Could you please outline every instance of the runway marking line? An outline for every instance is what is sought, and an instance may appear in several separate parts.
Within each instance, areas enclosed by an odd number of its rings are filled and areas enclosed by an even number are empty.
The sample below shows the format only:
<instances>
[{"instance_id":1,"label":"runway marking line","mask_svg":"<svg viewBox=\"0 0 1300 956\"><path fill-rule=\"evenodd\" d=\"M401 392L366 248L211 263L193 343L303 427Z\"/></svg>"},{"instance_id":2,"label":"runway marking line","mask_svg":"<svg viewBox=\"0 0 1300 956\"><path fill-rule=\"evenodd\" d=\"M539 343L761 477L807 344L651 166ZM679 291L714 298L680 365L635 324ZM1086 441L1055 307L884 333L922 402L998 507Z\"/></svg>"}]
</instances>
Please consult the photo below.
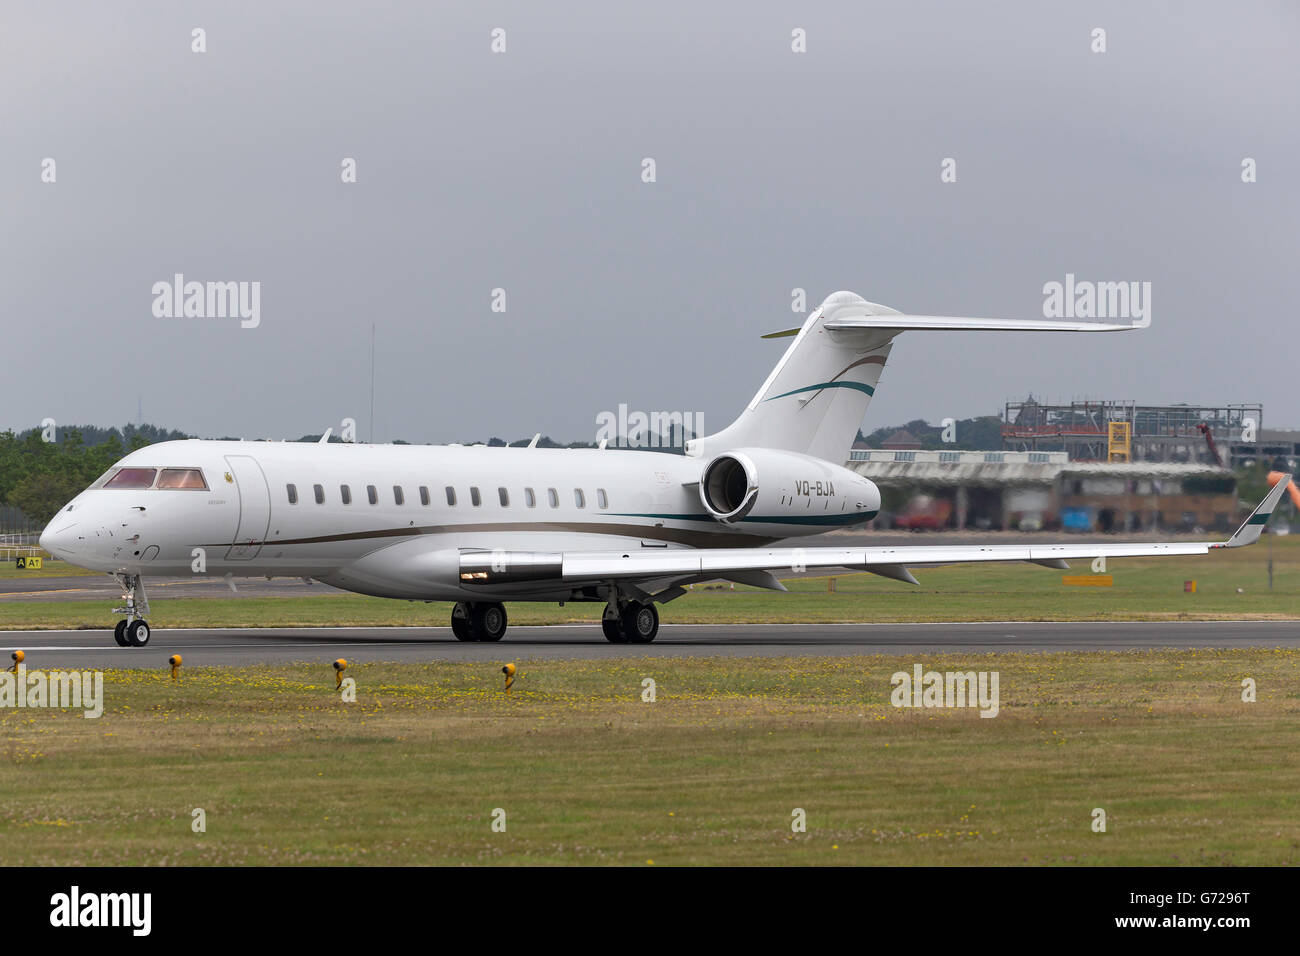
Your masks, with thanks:
<instances>
[{"instance_id":1,"label":"runway marking line","mask_svg":"<svg viewBox=\"0 0 1300 956\"><path fill-rule=\"evenodd\" d=\"M866 628L1010 626L1023 628L1066 627L1179 627L1189 625L1269 625L1280 626L1300 624L1293 620L1245 620L1120 621L959 621L864 622L714 623L664 623L660 628ZM277 631L401 631L450 630L450 626L430 624L397 626L371 625L319 626L272 625L256 627L241 626L196 628L182 627L158 629L170 633L260 632ZM42 635L87 633L112 630L107 626L103 628L0 630L0 634ZM584 623L512 625L511 631L530 629L597 628L597 622Z\"/></svg>"}]
</instances>

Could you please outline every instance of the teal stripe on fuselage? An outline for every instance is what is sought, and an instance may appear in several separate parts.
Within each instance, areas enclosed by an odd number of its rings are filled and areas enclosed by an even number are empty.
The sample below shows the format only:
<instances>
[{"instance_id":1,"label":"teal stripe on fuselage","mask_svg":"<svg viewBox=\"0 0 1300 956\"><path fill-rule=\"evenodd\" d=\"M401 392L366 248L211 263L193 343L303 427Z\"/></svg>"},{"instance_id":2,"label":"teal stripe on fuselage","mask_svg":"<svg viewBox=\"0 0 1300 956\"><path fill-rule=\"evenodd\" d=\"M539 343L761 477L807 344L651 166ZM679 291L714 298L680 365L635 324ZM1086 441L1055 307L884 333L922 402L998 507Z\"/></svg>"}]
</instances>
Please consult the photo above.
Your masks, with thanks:
<instances>
[{"instance_id":1,"label":"teal stripe on fuselage","mask_svg":"<svg viewBox=\"0 0 1300 956\"><path fill-rule=\"evenodd\" d=\"M808 525L842 525L869 521L876 516L877 512L859 512L850 514L832 514L797 516L779 516L767 517L750 515L745 517L742 521L756 523Z\"/></svg>"}]
</instances>

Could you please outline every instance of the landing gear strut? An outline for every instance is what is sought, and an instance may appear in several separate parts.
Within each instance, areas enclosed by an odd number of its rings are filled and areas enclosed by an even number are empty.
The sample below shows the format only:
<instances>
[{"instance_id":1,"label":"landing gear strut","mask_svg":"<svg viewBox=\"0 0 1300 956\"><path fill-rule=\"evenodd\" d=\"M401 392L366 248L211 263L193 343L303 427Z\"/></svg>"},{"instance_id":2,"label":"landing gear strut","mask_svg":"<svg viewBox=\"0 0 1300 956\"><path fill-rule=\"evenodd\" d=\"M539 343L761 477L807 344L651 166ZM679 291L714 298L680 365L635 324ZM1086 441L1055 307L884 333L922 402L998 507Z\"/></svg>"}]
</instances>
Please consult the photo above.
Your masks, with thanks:
<instances>
[{"instance_id":1,"label":"landing gear strut","mask_svg":"<svg viewBox=\"0 0 1300 956\"><path fill-rule=\"evenodd\" d=\"M117 573L113 575L122 588L123 606L114 609L114 613L127 615L124 619L118 622L114 630L114 637L117 644L124 647L145 647L149 642L151 630L144 618L150 611L141 576L137 574Z\"/></svg>"},{"instance_id":2,"label":"landing gear strut","mask_svg":"<svg viewBox=\"0 0 1300 956\"><path fill-rule=\"evenodd\" d=\"M656 638L659 625L659 615L653 602L643 602L632 600L619 604L612 601L606 606L602 620L602 629L607 640L613 643L640 644L649 644Z\"/></svg>"},{"instance_id":3,"label":"landing gear strut","mask_svg":"<svg viewBox=\"0 0 1300 956\"><path fill-rule=\"evenodd\" d=\"M460 602L453 608L451 626L455 636L459 641L474 642L495 642L501 640L507 629L507 613L502 603Z\"/></svg>"}]
</instances>

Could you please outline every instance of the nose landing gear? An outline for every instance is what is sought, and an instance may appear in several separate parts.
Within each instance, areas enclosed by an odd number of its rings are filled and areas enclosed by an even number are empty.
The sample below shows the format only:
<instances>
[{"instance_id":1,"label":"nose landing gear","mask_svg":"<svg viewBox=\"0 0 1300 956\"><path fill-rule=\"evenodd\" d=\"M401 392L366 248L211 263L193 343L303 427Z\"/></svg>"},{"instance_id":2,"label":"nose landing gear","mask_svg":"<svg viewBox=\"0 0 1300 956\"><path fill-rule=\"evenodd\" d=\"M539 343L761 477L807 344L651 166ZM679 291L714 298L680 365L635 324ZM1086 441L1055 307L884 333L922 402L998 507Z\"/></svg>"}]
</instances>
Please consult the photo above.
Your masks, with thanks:
<instances>
[{"instance_id":1,"label":"nose landing gear","mask_svg":"<svg viewBox=\"0 0 1300 956\"><path fill-rule=\"evenodd\" d=\"M151 634L150 628L143 616L149 613L149 607L141 576L137 574L117 573L113 575L123 589L123 606L114 609L114 613L127 615L124 619L118 622L114 630L114 637L117 644L123 647L143 647L148 644Z\"/></svg>"}]
</instances>

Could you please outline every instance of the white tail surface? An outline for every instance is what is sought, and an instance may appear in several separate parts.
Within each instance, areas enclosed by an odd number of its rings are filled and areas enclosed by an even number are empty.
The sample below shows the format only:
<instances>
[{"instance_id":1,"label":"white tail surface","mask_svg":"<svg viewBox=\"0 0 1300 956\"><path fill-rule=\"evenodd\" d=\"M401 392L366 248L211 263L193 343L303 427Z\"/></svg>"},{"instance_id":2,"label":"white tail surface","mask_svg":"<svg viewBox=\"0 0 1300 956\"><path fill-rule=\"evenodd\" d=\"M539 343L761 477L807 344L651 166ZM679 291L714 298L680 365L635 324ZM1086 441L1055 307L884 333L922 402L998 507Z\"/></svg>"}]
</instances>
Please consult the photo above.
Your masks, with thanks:
<instances>
[{"instance_id":1,"label":"white tail surface","mask_svg":"<svg viewBox=\"0 0 1300 956\"><path fill-rule=\"evenodd\" d=\"M840 304L867 308L875 315L899 315L895 310L875 305L850 292L839 292L827 298L807 319L786 352L740 416L723 431L688 443L687 454L708 456L736 447L765 447L802 453L837 463L844 461L884 368L896 329L827 330L824 323Z\"/></svg>"},{"instance_id":2,"label":"white tail surface","mask_svg":"<svg viewBox=\"0 0 1300 956\"><path fill-rule=\"evenodd\" d=\"M687 454L706 457L739 447L762 447L792 451L839 463L845 461L881 376L895 336L906 330L997 331L1118 331L1147 327L1149 320L1123 324L906 315L888 307L873 303L852 292L842 291L828 296L799 329L776 333L768 337L796 336L786 352L740 416L723 431L687 442Z\"/></svg>"}]
</instances>

